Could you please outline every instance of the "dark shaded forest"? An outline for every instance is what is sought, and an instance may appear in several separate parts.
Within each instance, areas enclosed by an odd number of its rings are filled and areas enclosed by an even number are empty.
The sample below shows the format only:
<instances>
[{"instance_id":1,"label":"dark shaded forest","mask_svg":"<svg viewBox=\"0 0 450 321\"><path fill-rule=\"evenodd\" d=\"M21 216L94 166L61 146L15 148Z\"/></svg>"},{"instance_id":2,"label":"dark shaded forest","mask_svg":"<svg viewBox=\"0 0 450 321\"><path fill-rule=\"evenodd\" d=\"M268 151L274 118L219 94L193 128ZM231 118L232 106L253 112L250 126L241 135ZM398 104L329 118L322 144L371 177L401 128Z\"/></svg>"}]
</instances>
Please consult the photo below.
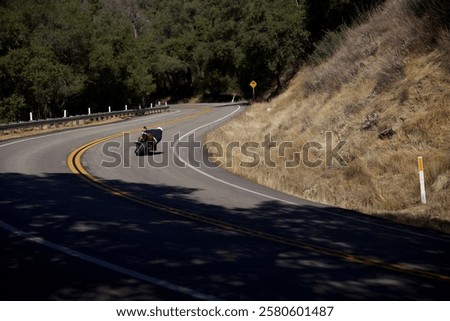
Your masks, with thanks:
<instances>
[{"instance_id":1,"label":"dark shaded forest","mask_svg":"<svg viewBox=\"0 0 450 321\"><path fill-rule=\"evenodd\" d=\"M361 13L383 0L251 0L245 1L229 0L59 0L1 0L0 8L0 122L27 120L29 112L33 112L38 118L61 117L65 109L70 114L85 113L87 106L94 112L122 109L125 104L132 106L146 106L158 99L174 102L195 97L203 101L224 99L236 95L246 98L251 96L250 81L255 80L260 99L263 93L274 95L283 89L289 79L303 62L314 52L330 52L334 44L328 40L330 34L338 33L340 26L350 23Z\"/></svg>"}]
</instances>

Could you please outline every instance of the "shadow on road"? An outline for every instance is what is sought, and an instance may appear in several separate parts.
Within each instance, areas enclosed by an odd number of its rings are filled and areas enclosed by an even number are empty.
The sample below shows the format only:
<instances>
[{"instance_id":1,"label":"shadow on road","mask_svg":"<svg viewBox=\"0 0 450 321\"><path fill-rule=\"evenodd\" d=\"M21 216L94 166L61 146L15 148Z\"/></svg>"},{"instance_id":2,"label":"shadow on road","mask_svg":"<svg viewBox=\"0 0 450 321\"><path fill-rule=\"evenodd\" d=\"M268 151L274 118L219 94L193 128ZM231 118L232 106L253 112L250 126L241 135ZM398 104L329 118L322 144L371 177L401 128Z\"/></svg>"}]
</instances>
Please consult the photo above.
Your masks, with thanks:
<instances>
[{"instance_id":1,"label":"shadow on road","mask_svg":"<svg viewBox=\"0 0 450 321\"><path fill-rule=\"evenodd\" d=\"M416 229L338 209L288 205L273 201L262 202L253 208L229 208L197 202L193 196L195 189L149 184L131 184L120 181L105 181L106 184L172 208L180 209L232 225L261 232L274 238L261 237L191 220L164 210L145 206L117 196L89 184L72 174L57 174L38 176L9 173L1 175L0 220L30 234L122 267L223 299L236 300L450 300L450 281L439 277L450 277L450 240L448 236ZM46 247L28 242L22 238L1 229L1 271L2 285L0 300L187 300L189 297L104 268ZM432 272L431 276L404 273L410 270ZM362 263L354 263L352 255L368 260ZM315 249L323 248L336 255L327 255ZM369 263L382 260L381 267ZM278 240L290 240L294 245Z\"/></svg>"}]
</instances>

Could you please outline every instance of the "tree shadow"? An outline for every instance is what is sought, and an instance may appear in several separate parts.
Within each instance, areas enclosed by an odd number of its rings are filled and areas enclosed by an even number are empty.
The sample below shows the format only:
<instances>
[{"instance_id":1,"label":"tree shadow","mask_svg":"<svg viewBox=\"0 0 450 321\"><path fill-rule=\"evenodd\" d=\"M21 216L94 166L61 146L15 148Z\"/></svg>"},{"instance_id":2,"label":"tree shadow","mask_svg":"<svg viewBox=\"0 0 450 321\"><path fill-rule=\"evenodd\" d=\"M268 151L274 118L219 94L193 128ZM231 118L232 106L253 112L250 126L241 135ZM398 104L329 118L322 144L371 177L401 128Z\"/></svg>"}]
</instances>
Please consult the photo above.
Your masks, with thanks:
<instances>
[{"instance_id":1,"label":"tree shadow","mask_svg":"<svg viewBox=\"0 0 450 321\"><path fill-rule=\"evenodd\" d=\"M1 221L32 235L110 263L221 299L236 300L448 300L450 296L450 263L450 238L446 235L424 231L395 224L381 219L368 217L342 209L287 205L276 201L261 202L252 208L225 207L198 202L192 195L199 190L191 188L146 184L133 184L118 180L103 180L107 185L153 202L155 206L146 206L86 183L74 174L25 175L14 173L0 174L1 197L0 201ZM3 283L0 299L9 300L86 299L143 300L187 300L193 297L156 286L41 245L31 243L2 229L0 233L2 241L1 272ZM355 262L355 258L363 258L362 263ZM428 273L408 273L416 270Z\"/></svg>"}]
</instances>

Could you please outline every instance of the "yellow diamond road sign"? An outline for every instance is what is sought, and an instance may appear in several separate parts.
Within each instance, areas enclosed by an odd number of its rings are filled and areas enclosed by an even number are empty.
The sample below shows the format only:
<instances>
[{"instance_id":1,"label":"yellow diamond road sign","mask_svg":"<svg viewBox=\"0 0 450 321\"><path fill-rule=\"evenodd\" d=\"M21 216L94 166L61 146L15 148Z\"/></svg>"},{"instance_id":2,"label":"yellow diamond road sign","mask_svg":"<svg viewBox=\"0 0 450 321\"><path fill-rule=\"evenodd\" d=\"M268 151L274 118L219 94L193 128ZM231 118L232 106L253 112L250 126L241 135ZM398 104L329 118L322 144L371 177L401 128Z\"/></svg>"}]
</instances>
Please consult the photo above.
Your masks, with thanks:
<instances>
[{"instance_id":1,"label":"yellow diamond road sign","mask_svg":"<svg viewBox=\"0 0 450 321\"><path fill-rule=\"evenodd\" d=\"M258 84L254 81L252 81L249 85L253 88L255 88L257 85Z\"/></svg>"}]
</instances>

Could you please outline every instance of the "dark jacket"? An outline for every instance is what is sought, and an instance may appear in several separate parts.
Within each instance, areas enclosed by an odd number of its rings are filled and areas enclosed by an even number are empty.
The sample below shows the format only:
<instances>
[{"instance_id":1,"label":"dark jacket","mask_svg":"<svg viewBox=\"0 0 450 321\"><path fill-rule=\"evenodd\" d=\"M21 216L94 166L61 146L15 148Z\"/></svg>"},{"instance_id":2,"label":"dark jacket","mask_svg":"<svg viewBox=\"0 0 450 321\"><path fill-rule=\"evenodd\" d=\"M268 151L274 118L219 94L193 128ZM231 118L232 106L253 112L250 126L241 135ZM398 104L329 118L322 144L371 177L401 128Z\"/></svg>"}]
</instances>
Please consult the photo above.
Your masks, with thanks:
<instances>
[{"instance_id":1,"label":"dark jacket","mask_svg":"<svg viewBox=\"0 0 450 321\"><path fill-rule=\"evenodd\" d=\"M158 143L161 141L162 137L162 130L158 129L149 129L151 130L146 130L146 132L150 133L156 140L157 144Z\"/></svg>"}]
</instances>

